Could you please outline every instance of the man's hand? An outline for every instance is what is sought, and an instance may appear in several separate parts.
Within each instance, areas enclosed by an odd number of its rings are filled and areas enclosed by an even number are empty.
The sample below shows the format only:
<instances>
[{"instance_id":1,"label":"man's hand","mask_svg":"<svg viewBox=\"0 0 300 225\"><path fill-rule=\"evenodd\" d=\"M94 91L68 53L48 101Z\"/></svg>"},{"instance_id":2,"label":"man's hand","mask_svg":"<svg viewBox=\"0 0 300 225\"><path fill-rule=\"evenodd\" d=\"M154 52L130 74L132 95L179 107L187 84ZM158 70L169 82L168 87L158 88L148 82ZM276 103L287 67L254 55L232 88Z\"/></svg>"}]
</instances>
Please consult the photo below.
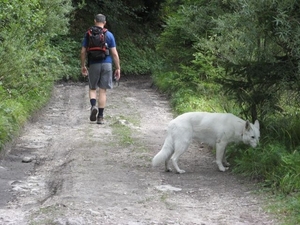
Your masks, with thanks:
<instances>
[{"instance_id":1,"label":"man's hand","mask_svg":"<svg viewBox=\"0 0 300 225\"><path fill-rule=\"evenodd\" d=\"M120 69L116 69L114 75L115 79L118 81L120 78L121 74L120 73Z\"/></svg>"},{"instance_id":2,"label":"man's hand","mask_svg":"<svg viewBox=\"0 0 300 225\"><path fill-rule=\"evenodd\" d=\"M81 72L84 77L88 76L88 71L86 67L86 66L82 67L81 68Z\"/></svg>"}]
</instances>

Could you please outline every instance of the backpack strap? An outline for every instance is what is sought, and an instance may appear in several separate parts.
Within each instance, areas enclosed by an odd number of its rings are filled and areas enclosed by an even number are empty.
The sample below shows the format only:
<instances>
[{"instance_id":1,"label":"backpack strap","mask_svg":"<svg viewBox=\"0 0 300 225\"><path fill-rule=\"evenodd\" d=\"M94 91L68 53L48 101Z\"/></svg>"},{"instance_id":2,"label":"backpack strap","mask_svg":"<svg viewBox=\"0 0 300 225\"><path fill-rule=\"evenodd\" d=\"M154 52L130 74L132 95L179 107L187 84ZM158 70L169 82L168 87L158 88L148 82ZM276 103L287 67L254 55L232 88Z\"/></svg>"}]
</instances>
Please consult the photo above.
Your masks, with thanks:
<instances>
[{"instance_id":1,"label":"backpack strap","mask_svg":"<svg viewBox=\"0 0 300 225\"><path fill-rule=\"evenodd\" d=\"M107 32L107 28L102 27L104 28L102 28L97 26L93 26L91 27L87 30L88 35L89 34L91 34L93 30L93 28L103 29L102 30L103 34L105 34Z\"/></svg>"},{"instance_id":2,"label":"backpack strap","mask_svg":"<svg viewBox=\"0 0 300 225\"><path fill-rule=\"evenodd\" d=\"M89 41L89 36L92 36L93 29L94 27L97 28L102 29L102 31L104 35L104 40L106 43L106 32L109 30L107 28L103 28L95 26L90 27L87 31L86 34L87 41Z\"/></svg>"}]
</instances>

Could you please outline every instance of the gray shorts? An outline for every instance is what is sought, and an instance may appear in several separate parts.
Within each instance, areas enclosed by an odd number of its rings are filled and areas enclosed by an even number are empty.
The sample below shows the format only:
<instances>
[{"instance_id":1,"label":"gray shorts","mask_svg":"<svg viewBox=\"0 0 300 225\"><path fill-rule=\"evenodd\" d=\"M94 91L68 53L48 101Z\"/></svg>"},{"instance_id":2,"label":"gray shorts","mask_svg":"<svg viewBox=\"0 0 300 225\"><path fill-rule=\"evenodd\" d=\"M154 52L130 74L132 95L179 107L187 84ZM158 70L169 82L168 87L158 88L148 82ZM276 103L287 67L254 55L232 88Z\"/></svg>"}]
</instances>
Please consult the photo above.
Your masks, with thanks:
<instances>
[{"instance_id":1,"label":"gray shorts","mask_svg":"<svg viewBox=\"0 0 300 225\"><path fill-rule=\"evenodd\" d=\"M92 90L96 90L97 88L98 87L102 89L111 89L113 88L112 77L113 72L112 69L112 64L110 63L94 63L96 64L91 64L89 67L89 88Z\"/></svg>"}]
</instances>

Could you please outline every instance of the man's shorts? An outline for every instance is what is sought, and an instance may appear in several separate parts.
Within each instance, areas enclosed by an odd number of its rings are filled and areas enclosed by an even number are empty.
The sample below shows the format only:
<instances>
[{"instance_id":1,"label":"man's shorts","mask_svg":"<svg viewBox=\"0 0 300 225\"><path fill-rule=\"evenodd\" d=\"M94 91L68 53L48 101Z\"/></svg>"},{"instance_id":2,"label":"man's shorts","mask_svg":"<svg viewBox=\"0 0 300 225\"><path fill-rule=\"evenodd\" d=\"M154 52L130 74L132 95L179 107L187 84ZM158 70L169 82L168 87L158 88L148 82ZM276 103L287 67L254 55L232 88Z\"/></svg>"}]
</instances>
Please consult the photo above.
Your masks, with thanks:
<instances>
[{"instance_id":1,"label":"man's shorts","mask_svg":"<svg viewBox=\"0 0 300 225\"><path fill-rule=\"evenodd\" d=\"M92 90L96 90L97 88L98 87L102 89L111 89L113 88L112 75L113 75L112 64L110 63L94 63L96 64L91 64L89 67L89 88Z\"/></svg>"}]
</instances>

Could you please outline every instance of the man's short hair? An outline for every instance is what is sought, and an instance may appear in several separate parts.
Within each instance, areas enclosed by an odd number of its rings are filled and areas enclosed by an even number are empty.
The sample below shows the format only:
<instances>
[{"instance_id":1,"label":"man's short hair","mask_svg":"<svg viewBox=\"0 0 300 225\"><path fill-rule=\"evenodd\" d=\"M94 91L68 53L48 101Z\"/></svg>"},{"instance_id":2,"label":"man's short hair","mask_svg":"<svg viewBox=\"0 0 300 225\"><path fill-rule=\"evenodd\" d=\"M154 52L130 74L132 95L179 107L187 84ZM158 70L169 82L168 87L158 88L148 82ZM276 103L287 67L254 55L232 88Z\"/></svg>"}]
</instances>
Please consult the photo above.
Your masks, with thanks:
<instances>
[{"instance_id":1,"label":"man's short hair","mask_svg":"<svg viewBox=\"0 0 300 225\"><path fill-rule=\"evenodd\" d=\"M95 17L95 21L98 22L102 22L102 23L106 22L106 17L102 14L97 14Z\"/></svg>"}]
</instances>

